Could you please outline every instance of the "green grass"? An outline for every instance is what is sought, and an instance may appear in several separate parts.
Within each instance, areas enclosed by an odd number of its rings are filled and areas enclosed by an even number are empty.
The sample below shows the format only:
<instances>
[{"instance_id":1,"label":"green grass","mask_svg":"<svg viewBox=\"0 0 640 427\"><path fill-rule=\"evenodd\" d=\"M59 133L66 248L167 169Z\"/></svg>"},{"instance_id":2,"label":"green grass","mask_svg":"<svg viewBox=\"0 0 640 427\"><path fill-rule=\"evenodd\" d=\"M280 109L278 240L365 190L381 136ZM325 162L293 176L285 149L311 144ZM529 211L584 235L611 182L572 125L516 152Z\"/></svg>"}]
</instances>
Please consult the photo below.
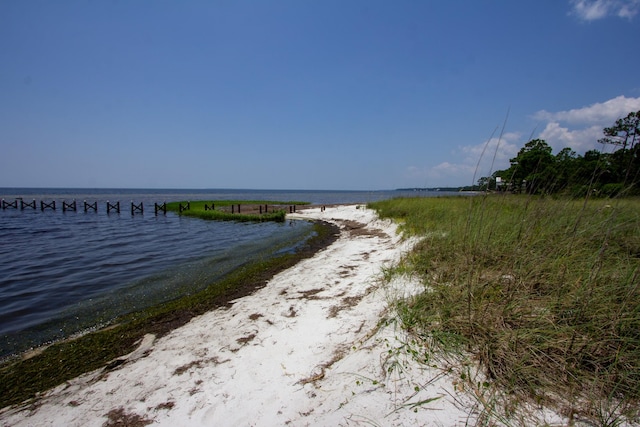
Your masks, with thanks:
<instances>
[{"instance_id":1,"label":"green grass","mask_svg":"<svg viewBox=\"0 0 640 427\"><path fill-rule=\"evenodd\" d=\"M110 327L67 341L54 344L33 357L21 360L5 362L0 368L0 408L34 398L36 394L61 384L84 373L103 367L109 362L132 351L136 343L147 333L155 334L159 337L186 323L192 318L248 294L261 287L276 273L292 266L300 260L311 256L320 249L332 243L339 234L339 229L335 226L319 222L314 224L314 234L293 253L289 253L242 266L222 279L212 283L204 290L146 310L116 319Z\"/></svg>"},{"instance_id":2,"label":"green grass","mask_svg":"<svg viewBox=\"0 0 640 427\"><path fill-rule=\"evenodd\" d=\"M460 350L469 351L480 364L487 378L503 395L531 402L548 404L604 424L628 410L635 412L640 397L640 199L583 201L521 196L490 195L473 197L397 199L370 204L381 216L398 219L406 235L424 237L398 268L398 272L411 273L422 280L426 290L418 296L397 303L398 312L405 328L429 347L448 351L452 343Z\"/></svg>"},{"instance_id":3,"label":"green grass","mask_svg":"<svg viewBox=\"0 0 640 427\"><path fill-rule=\"evenodd\" d=\"M309 202L291 201L272 201L250 200L236 200L202 201L188 202L187 201L167 203L167 210L179 213L181 215L210 220L253 221L269 221L284 222L285 220L287 211L293 206L307 205ZM184 209L187 205L189 209ZM238 213L238 205L240 208Z\"/></svg>"}]
</instances>

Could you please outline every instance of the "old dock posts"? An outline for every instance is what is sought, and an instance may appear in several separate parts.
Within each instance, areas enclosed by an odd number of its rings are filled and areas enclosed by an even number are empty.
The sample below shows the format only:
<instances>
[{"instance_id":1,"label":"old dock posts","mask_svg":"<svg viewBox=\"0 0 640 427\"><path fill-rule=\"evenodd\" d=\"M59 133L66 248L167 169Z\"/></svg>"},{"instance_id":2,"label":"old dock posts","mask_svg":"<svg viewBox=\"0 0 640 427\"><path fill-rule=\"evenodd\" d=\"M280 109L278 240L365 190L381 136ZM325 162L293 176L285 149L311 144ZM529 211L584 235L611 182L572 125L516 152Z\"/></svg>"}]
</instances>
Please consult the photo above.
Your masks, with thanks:
<instances>
[{"instance_id":1,"label":"old dock posts","mask_svg":"<svg viewBox=\"0 0 640 427\"><path fill-rule=\"evenodd\" d=\"M26 208L31 208L36 209L36 202L35 198L32 202L26 202L21 198L17 198L13 201L8 201L4 199L1 199L0 206L3 210L8 209L16 209L20 208L20 210L24 210Z\"/></svg>"},{"instance_id":2,"label":"old dock posts","mask_svg":"<svg viewBox=\"0 0 640 427\"><path fill-rule=\"evenodd\" d=\"M3 210L9 208L17 209L18 203L18 199L17 199L13 202L9 202L2 199L1 204L2 204L2 208Z\"/></svg>"},{"instance_id":3,"label":"old dock posts","mask_svg":"<svg viewBox=\"0 0 640 427\"><path fill-rule=\"evenodd\" d=\"M41 201L40 203L41 211L45 211L43 210L48 209L56 210L56 203L54 199L52 202L46 203L45 201Z\"/></svg>"},{"instance_id":4,"label":"old dock posts","mask_svg":"<svg viewBox=\"0 0 640 427\"><path fill-rule=\"evenodd\" d=\"M25 207L34 209L35 211L36 207L36 201L34 198L32 202L25 202L21 197L20 199L16 199L20 201L20 209L24 211Z\"/></svg>"},{"instance_id":5,"label":"old dock posts","mask_svg":"<svg viewBox=\"0 0 640 427\"><path fill-rule=\"evenodd\" d=\"M43 200L39 200L39 207L40 211L51 210L55 211L60 207L58 203L62 203L62 212L72 211L77 213L79 204L75 199L69 202L65 200L53 200L49 201ZM26 201L22 197L18 197L10 201L3 198L0 201L0 210L12 209L16 210L20 209L22 211L28 208L36 210L38 206L38 202L34 199L31 201ZM107 214L114 212L119 214L121 210L120 200L114 203L106 200L106 210ZM98 201L89 202L83 199L82 206L85 213L92 211L98 213ZM144 214L144 209L143 202L137 203L131 201L131 215ZM154 212L156 216L160 212L166 215L167 211L167 202L161 203L154 203ZM190 210L190 203L180 204L180 211L186 210ZM213 203L210 208L213 209Z\"/></svg>"},{"instance_id":6,"label":"old dock posts","mask_svg":"<svg viewBox=\"0 0 640 427\"><path fill-rule=\"evenodd\" d=\"M97 202L92 203L88 203L85 199L84 204L84 212L86 212L91 209L92 210L95 212L97 212Z\"/></svg>"},{"instance_id":7,"label":"old dock posts","mask_svg":"<svg viewBox=\"0 0 640 427\"><path fill-rule=\"evenodd\" d=\"M163 204L154 203L154 207L155 215L157 216L159 211L162 211L166 216L166 202L162 203Z\"/></svg>"},{"instance_id":8,"label":"old dock posts","mask_svg":"<svg viewBox=\"0 0 640 427\"><path fill-rule=\"evenodd\" d=\"M113 204L108 201L106 202L107 212L108 214L113 210L118 213L120 213L120 203L119 201Z\"/></svg>"},{"instance_id":9,"label":"old dock posts","mask_svg":"<svg viewBox=\"0 0 640 427\"><path fill-rule=\"evenodd\" d=\"M180 213L186 210L190 210L190 202L187 202L186 205L183 205L181 202L179 205L179 211Z\"/></svg>"},{"instance_id":10,"label":"old dock posts","mask_svg":"<svg viewBox=\"0 0 640 427\"><path fill-rule=\"evenodd\" d=\"M131 215L133 215L137 212L143 214L143 204L141 201L137 206L132 200L131 203Z\"/></svg>"},{"instance_id":11,"label":"old dock posts","mask_svg":"<svg viewBox=\"0 0 640 427\"><path fill-rule=\"evenodd\" d=\"M75 200L71 201L73 202L68 203L65 201L64 200L62 204L63 208L63 212L65 212L68 210L73 211L77 211L77 205Z\"/></svg>"}]
</instances>

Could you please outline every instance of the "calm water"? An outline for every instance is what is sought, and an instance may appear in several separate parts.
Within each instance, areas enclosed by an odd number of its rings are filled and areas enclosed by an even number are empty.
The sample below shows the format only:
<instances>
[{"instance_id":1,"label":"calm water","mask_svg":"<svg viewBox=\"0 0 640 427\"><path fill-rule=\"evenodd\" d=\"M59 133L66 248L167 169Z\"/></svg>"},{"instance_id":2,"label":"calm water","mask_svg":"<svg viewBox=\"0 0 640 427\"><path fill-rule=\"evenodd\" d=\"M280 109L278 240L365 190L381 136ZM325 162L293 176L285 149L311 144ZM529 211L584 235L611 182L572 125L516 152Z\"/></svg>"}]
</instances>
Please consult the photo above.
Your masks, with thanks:
<instances>
[{"instance_id":1,"label":"calm water","mask_svg":"<svg viewBox=\"0 0 640 427\"><path fill-rule=\"evenodd\" d=\"M210 221L181 217L171 213L154 215L154 203L184 200L225 200L238 199L292 201L306 201L314 204L361 203L403 195L437 195L442 193L294 191L214 190L154 190L0 189L0 197L11 203L21 196L27 203L35 199L37 208L14 209L8 208L0 210L0 358L104 324L118 315L137 310L199 290L215 279L247 262L262 256L290 250L312 233L312 227L305 222L279 223L243 223ZM131 215L131 201L144 204L145 214ZM106 213L106 201L113 203L120 201L121 213ZM62 212L62 203L77 200L79 210ZM83 200L98 204L98 212L84 212ZM55 200L57 210L40 210L40 201L47 203Z\"/></svg>"}]
</instances>

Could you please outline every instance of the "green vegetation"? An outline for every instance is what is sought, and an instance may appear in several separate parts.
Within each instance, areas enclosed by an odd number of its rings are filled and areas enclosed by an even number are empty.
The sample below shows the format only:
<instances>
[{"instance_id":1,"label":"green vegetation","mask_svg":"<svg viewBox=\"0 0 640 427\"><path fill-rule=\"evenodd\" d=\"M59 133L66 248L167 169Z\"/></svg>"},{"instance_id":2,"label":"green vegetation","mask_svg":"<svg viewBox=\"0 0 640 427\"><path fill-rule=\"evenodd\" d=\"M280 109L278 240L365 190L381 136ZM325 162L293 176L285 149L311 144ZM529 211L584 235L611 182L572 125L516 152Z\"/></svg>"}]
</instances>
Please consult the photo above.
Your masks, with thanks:
<instances>
[{"instance_id":1,"label":"green vegetation","mask_svg":"<svg viewBox=\"0 0 640 427\"><path fill-rule=\"evenodd\" d=\"M0 407L19 403L36 396L38 392L44 391L87 372L107 366L117 366L119 362L108 363L134 350L136 343L147 333L155 334L159 337L186 323L192 318L250 293L263 286L276 273L292 266L300 260L311 256L334 241L340 232L336 226L318 222L314 227L314 234L294 253L289 253L246 265L234 271L219 281L212 283L203 291L136 313L116 319L110 327L67 341L56 343L30 358L17 361L8 361L0 367Z\"/></svg>"},{"instance_id":2,"label":"green vegetation","mask_svg":"<svg viewBox=\"0 0 640 427\"><path fill-rule=\"evenodd\" d=\"M492 386L505 411L522 401L554 406L572 419L582 417L603 425L615 425L625 416L637 421L640 398L640 199L594 199L583 201L536 196L495 194L471 197L393 199L370 204L381 216L398 219L406 236L419 236L423 239L392 273L413 275L423 282L425 289L420 295L397 302L398 313L405 329L432 351L444 354L470 354L480 365L485 375L481 388ZM423 355L417 359L428 360L430 355Z\"/></svg>"},{"instance_id":3,"label":"green vegetation","mask_svg":"<svg viewBox=\"0 0 640 427\"><path fill-rule=\"evenodd\" d=\"M211 220L254 221L268 221L285 222L286 212L294 206L307 205L309 202L291 201L286 202L274 201L232 200L222 200L220 201L209 201L177 202L167 203L167 210L179 213L181 215Z\"/></svg>"},{"instance_id":4,"label":"green vegetation","mask_svg":"<svg viewBox=\"0 0 640 427\"><path fill-rule=\"evenodd\" d=\"M640 111L629 113L625 118L617 120L614 125L603 130L604 137L597 141L605 148L613 148L611 154L592 149L581 156L569 148L564 148L556 155L552 155L552 149L544 140L538 139L531 140L521 149L516 157L510 160L511 165L508 169L496 171L489 177L482 177L473 189L484 190L497 190L531 194L551 194L564 193L575 197L594 196L611 197L621 195L640 195Z\"/></svg>"}]
</instances>

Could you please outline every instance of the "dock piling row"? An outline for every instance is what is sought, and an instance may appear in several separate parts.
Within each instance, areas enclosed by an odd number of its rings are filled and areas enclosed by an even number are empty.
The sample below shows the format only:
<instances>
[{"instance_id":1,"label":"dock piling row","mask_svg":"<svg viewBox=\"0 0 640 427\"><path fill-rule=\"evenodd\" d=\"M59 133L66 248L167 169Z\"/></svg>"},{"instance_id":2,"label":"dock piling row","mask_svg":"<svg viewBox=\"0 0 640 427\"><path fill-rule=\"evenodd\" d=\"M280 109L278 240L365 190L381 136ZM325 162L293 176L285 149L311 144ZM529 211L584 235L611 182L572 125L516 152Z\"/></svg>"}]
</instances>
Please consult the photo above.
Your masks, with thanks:
<instances>
[{"instance_id":1,"label":"dock piling row","mask_svg":"<svg viewBox=\"0 0 640 427\"><path fill-rule=\"evenodd\" d=\"M35 199L30 202L25 201L21 198L17 198L11 202L4 199L0 199L0 207L2 210L13 209L18 209L23 210L28 207L36 211L37 203ZM78 205L76 199L70 202L62 201L62 212L71 211L78 212ZM41 200L39 205L41 211L50 210L57 210L56 200L48 201ZM106 208L107 214L110 214L112 211L119 214L121 210L119 201L114 203L106 200ZM83 203L84 213L91 211L98 213L98 201L91 203L84 200ZM144 212L143 201L137 204L131 200L131 214L134 215L138 213L143 214ZM160 212L166 215L167 211L166 202L154 204L154 212L156 216ZM180 205L181 211L189 208L189 203L185 206Z\"/></svg>"}]
</instances>

